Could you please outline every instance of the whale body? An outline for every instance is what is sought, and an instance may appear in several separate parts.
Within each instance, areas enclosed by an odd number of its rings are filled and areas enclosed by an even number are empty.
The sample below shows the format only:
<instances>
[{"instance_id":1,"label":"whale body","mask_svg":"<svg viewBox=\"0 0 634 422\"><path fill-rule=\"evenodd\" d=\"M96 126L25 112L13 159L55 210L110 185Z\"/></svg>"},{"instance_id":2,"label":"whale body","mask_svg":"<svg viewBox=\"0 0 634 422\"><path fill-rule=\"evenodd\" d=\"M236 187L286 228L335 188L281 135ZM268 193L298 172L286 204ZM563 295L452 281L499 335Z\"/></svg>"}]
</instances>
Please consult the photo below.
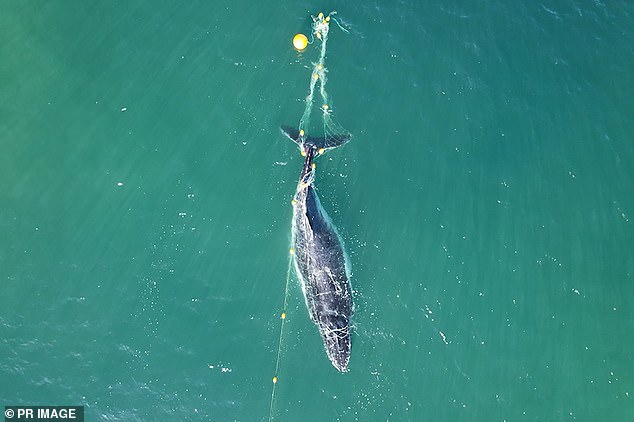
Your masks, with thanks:
<instances>
[{"instance_id":1,"label":"whale body","mask_svg":"<svg viewBox=\"0 0 634 422\"><path fill-rule=\"evenodd\" d=\"M313 322L318 326L328 357L335 368L342 372L347 371L351 348L351 319L353 312L352 293L350 285L350 270L343 242L332 221L321 204L313 183L315 178L315 167L312 160L324 150L341 146L349 140L350 135L342 135L320 138L306 137L289 127L282 127L282 132L299 145L305 157L304 164L293 201L292 237L293 255L296 272L301 284L309 314Z\"/></svg>"}]
</instances>

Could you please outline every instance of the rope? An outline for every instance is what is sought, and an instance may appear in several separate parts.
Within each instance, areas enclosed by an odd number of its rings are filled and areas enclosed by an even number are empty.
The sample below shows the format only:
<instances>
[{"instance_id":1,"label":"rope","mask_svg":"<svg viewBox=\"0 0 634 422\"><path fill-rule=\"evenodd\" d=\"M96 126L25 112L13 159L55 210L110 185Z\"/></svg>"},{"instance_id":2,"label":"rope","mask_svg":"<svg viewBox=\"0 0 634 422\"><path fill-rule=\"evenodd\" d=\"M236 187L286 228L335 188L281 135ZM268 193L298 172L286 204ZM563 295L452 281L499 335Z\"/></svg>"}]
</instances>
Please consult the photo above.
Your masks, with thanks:
<instances>
[{"instance_id":1,"label":"rope","mask_svg":"<svg viewBox=\"0 0 634 422\"><path fill-rule=\"evenodd\" d=\"M313 30L311 36L315 35L321 42L320 56L318 61L314 66L309 85L309 95L305 98L306 106L303 114L300 120L299 127L300 131L308 125L312 110L315 85L319 79L320 83L320 92L323 104L327 107L328 101L328 97L325 90L326 80L326 69L324 65L326 53L326 46L328 37L330 16L325 17L321 12L318 17L312 17L313 21Z\"/></svg>"},{"instance_id":2,"label":"rope","mask_svg":"<svg viewBox=\"0 0 634 422\"><path fill-rule=\"evenodd\" d=\"M282 343L286 318L286 312L288 301L288 288L290 279L293 256L292 249L291 252L288 265L285 287L283 311L281 315L280 331L278 343L278 347L275 370L273 379L273 383L270 402L269 421L273 421L273 409L279 370L282 346Z\"/></svg>"}]
</instances>

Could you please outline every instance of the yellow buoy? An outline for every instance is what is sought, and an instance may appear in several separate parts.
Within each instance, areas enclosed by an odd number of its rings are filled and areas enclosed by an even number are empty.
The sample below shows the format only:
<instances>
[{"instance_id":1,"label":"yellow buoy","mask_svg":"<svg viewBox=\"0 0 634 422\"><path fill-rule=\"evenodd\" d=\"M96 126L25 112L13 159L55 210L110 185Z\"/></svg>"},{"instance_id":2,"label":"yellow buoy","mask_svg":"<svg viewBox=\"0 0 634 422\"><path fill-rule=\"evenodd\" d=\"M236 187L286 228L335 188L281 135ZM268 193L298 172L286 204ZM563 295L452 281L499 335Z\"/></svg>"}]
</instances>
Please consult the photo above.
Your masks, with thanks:
<instances>
[{"instance_id":1,"label":"yellow buoy","mask_svg":"<svg viewBox=\"0 0 634 422\"><path fill-rule=\"evenodd\" d=\"M286 313L284 312L282 312L281 317L281 319L286 319Z\"/></svg>"},{"instance_id":2,"label":"yellow buoy","mask_svg":"<svg viewBox=\"0 0 634 422\"><path fill-rule=\"evenodd\" d=\"M307 37L303 34L299 33L294 36L293 41L293 45L295 49L299 51L303 51L307 46L308 45L308 41Z\"/></svg>"},{"instance_id":3,"label":"yellow buoy","mask_svg":"<svg viewBox=\"0 0 634 422\"><path fill-rule=\"evenodd\" d=\"M276 384L278 380L278 379L275 375L272 380L273 384Z\"/></svg>"}]
</instances>

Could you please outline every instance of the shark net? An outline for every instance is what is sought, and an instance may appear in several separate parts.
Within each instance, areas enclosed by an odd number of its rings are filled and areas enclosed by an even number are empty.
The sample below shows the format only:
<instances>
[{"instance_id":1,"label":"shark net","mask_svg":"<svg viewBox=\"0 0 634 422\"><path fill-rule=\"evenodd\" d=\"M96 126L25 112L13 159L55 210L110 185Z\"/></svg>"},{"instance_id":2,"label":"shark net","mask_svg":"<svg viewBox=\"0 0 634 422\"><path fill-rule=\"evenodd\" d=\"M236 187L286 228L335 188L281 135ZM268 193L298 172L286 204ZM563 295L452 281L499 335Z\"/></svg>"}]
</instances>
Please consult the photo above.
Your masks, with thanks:
<instances>
[{"instance_id":1,"label":"shark net","mask_svg":"<svg viewBox=\"0 0 634 422\"><path fill-rule=\"evenodd\" d=\"M312 35L321 43L319 59L316 63L312 63L313 66L310 79L309 89L309 93L305 100L306 105L302 116L300 120L298 129L301 134L308 132L308 128L313 110L313 106L316 101L315 96L316 89L321 97L321 104L319 108L322 117L324 138L339 136L349 136L349 133L340 125L335 120L333 116L333 108L328 94L326 90L327 78L328 71L325 65L326 50L330 27L330 22L335 22L343 31L349 32L341 26L335 18L336 12L333 11L325 17L322 12L317 16L311 16L313 21L312 26Z\"/></svg>"},{"instance_id":2,"label":"shark net","mask_svg":"<svg viewBox=\"0 0 634 422\"><path fill-rule=\"evenodd\" d=\"M318 138L323 136L323 142L319 143L324 147L319 151L320 155L324 150L341 144L350 137L349 133L333 119L333 108L326 90L327 76L327 69L325 65L326 50L331 22L335 22L344 32L348 32L335 18L336 11L324 16L323 12L316 16L312 16L312 27L313 43L317 39L320 45L318 62L312 64L312 69L309 87L309 93L305 100L306 105L297 129L298 134L293 134L293 139L298 139L308 132L315 99L316 91L321 99L320 111L323 128L323 135L312 134L312 138ZM284 310L281 314L281 319L275 371L269 409L269 421L273 421L275 414L275 404L276 388L280 366L284 329L286 321L286 311L288 304L289 281L291 277L291 270L295 252L291 247L286 278L284 301ZM330 338L335 342L345 338L347 326L343 328L335 328L330 330ZM314 173L310 172L311 177L314 177Z\"/></svg>"}]
</instances>

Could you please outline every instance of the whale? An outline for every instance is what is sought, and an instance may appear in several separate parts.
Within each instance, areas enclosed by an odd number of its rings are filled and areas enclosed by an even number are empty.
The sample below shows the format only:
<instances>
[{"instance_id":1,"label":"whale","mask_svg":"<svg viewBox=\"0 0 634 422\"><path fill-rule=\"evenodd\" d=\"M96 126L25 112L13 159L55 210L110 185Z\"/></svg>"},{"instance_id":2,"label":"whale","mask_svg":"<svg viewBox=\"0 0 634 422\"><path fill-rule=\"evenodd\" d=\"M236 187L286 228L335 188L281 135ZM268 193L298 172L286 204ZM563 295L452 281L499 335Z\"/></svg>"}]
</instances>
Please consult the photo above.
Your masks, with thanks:
<instances>
[{"instance_id":1,"label":"whale","mask_svg":"<svg viewBox=\"0 0 634 422\"><path fill-rule=\"evenodd\" d=\"M329 149L336 148L348 142L350 138L350 134L319 137L307 137L303 132L288 126L281 126L282 133L298 145L305 158L293 201L292 236L293 259L296 273L301 285L310 318L317 325L328 357L333 366L340 372L347 372L351 349L351 319L353 312L352 290L350 284L351 270L342 239L332 221L321 204L314 185L315 175L314 159Z\"/></svg>"}]
</instances>

